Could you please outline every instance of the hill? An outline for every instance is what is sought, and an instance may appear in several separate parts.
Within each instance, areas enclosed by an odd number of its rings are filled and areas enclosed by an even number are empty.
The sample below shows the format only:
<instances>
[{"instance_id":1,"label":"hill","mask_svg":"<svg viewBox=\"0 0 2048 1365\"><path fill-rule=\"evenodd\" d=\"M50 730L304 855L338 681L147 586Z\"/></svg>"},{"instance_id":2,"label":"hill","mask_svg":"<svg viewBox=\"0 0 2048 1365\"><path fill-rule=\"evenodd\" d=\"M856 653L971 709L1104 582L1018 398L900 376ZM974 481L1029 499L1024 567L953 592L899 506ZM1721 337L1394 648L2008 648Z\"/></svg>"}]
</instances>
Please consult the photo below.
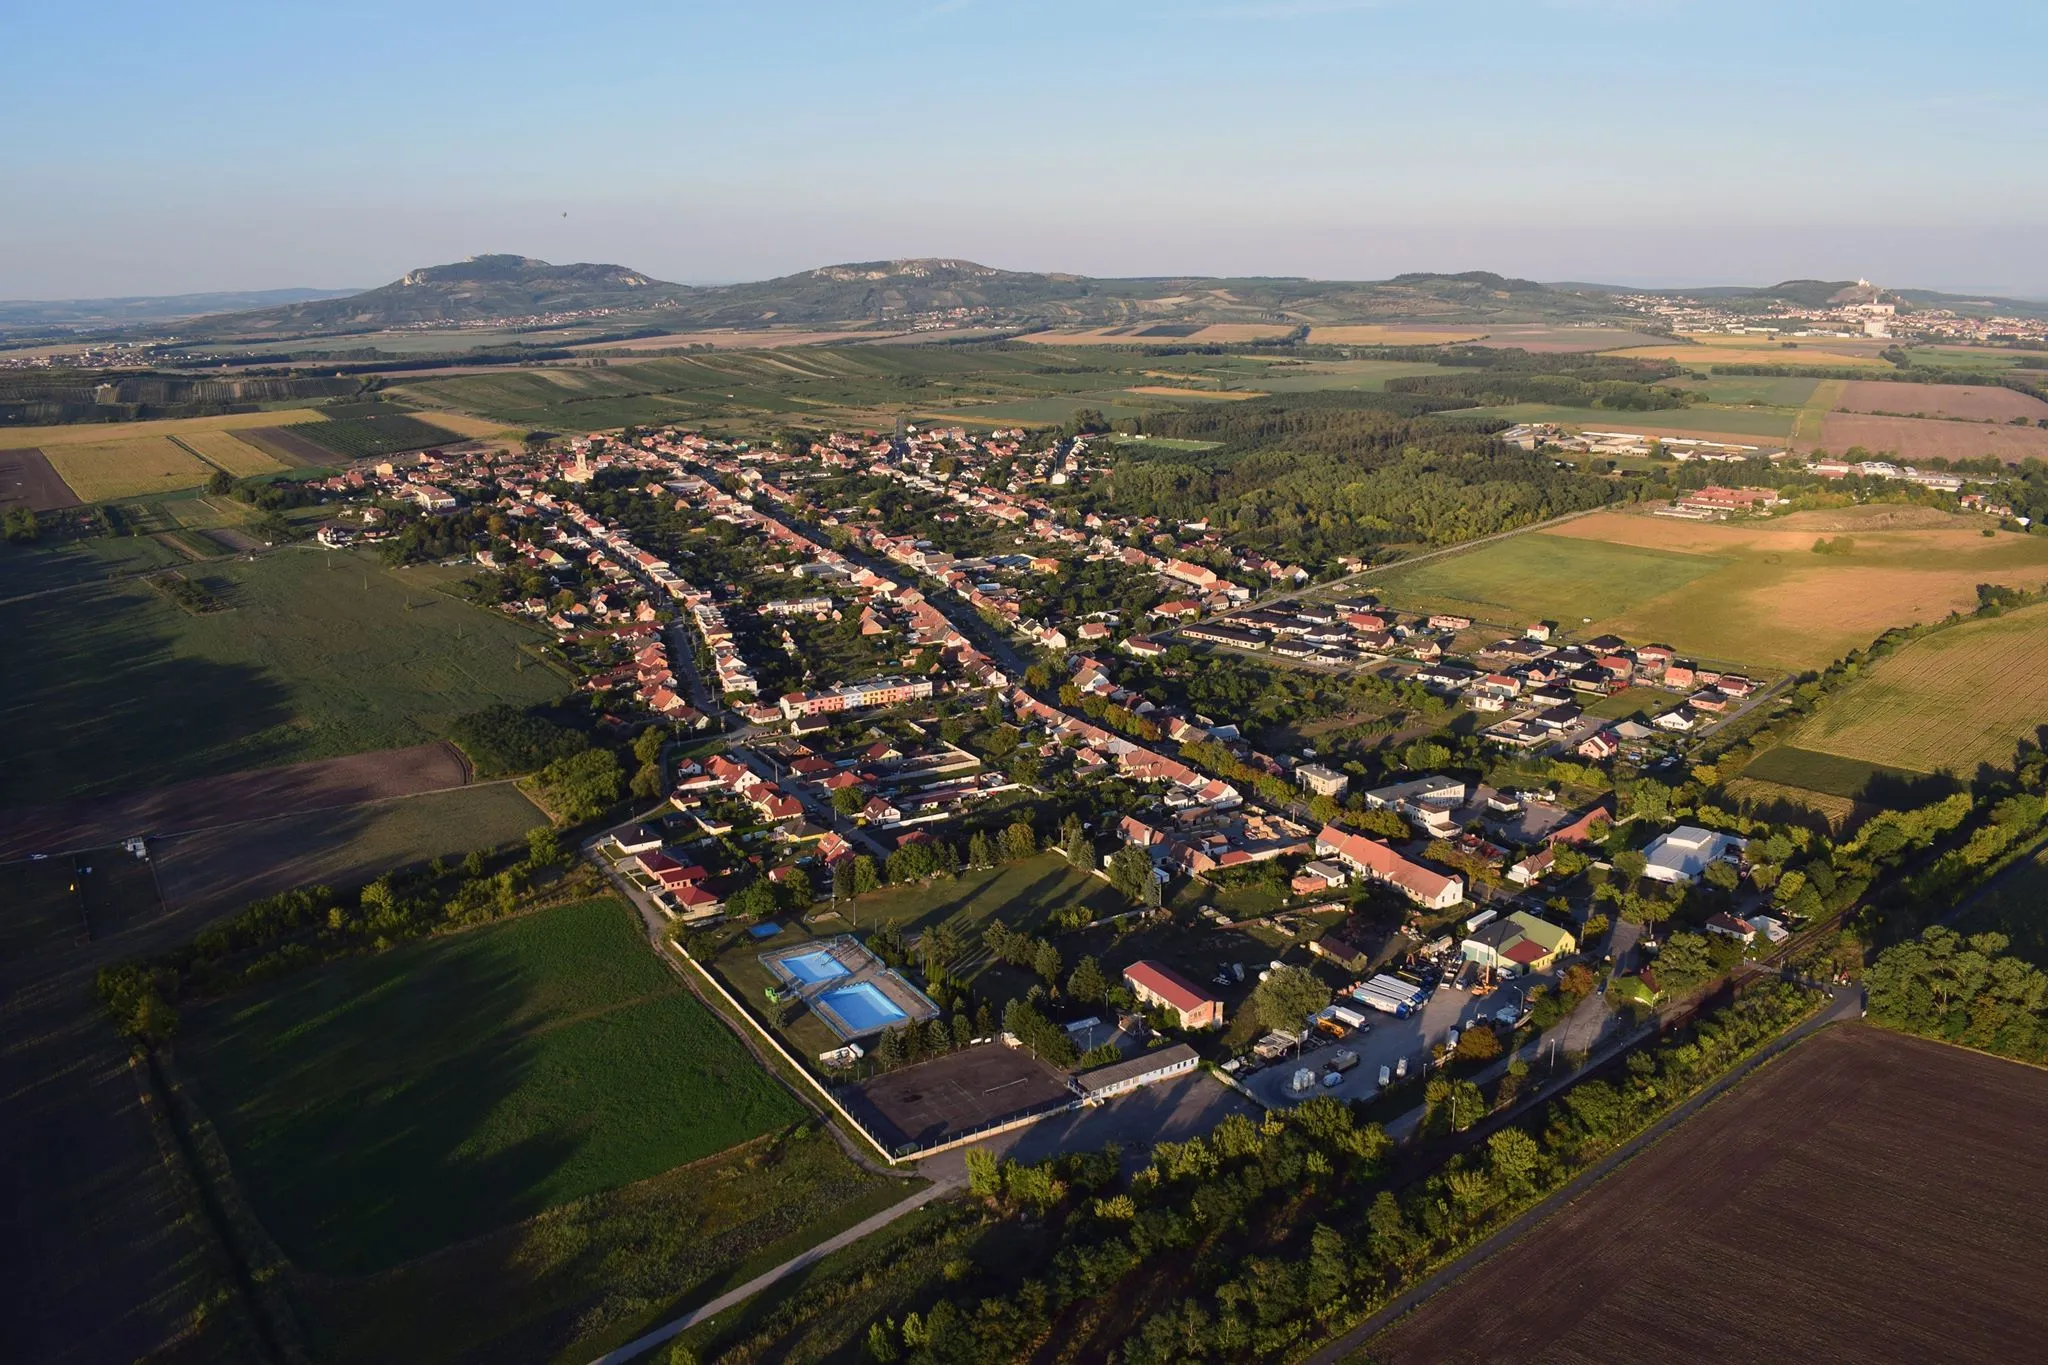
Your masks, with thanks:
<instances>
[{"instance_id":1,"label":"hill","mask_svg":"<svg viewBox=\"0 0 2048 1365\"><path fill-rule=\"evenodd\" d=\"M138 296L58 300L0 300L0 336L26 334L57 334L80 330L170 322L187 318L349 296L359 291L348 289L289 288L270 290L196 293L166 296Z\"/></svg>"}]
</instances>

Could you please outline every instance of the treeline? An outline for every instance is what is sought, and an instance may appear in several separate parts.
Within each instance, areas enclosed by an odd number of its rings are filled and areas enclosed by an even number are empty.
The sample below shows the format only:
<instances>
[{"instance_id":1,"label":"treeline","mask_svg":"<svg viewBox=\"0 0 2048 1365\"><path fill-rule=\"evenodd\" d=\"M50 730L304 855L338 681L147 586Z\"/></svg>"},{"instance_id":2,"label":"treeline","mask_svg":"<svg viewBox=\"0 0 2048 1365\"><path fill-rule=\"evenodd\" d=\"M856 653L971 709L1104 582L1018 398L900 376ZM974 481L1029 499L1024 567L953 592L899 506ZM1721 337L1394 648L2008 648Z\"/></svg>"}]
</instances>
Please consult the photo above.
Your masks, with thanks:
<instances>
[{"instance_id":1,"label":"treeline","mask_svg":"<svg viewBox=\"0 0 2048 1365\"><path fill-rule=\"evenodd\" d=\"M1881 953L1865 974L1870 1015L1883 1024L1913 1034L1959 1044L2038 1065L2048 1063L2048 976L2032 964L2005 952L2010 940L1998 932L1965 936L1947 927L1933 926L1916 939L1898 944Z\"/></svg>"},{"instance_id":2,"label":"treeline","mask_svg":"<svg viewBox=\"0 0 2048 1365\"><path fill-rule=\"evenodd\" d=\"M1686 407L1688 397L1680 390L1624 380L1589 380L1568 374L1503 372L1488 370L1467 374L1431 375L1394 377L1385 382L1389 392L1464 399L1475 405L1532 402L1565 406L1637 411Z\"/></svg>"},{"instance_id":3,"label":"treeline","mask_svg":"<svg viewBox=\"0 0 2048 1365\"><path fill-rule=\"evenodd\" d=\"M207 927L186 944L161 955L120 963L100 971L97 980L99 995L121 1033L144 1043L163 1043L177 1036L181 1003L220 996L340 957L387 950L396 944L452 928L502 918L518 909L535 876L566 861L552 828L539 826L529 832L523 856L475 850L454 870L437 860L423 868L386 873L351 896L320 884L262 899Z\"/></svg>"},{"instance_id":4,"label":"treeline","mask_svg":"<svg viewBox=\"0 0 2048 1365\"><path fill-rule=\"evenodd\" d=\"M583 734L555 722L534 711L500 703L459 717L451 727L450 738L461 747L481 776L493 777L535 771L588 749L590 740Z\"/></svg>"}]
</instances>

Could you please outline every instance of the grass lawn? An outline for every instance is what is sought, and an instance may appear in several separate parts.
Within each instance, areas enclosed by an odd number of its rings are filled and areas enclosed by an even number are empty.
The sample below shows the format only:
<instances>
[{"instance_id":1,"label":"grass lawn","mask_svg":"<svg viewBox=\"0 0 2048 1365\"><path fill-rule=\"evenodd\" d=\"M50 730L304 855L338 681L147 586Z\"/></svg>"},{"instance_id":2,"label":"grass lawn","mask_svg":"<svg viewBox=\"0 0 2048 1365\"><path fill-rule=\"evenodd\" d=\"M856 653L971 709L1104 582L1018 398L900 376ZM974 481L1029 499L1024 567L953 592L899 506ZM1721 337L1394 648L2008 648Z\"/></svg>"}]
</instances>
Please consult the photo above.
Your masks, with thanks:
<instances>
[{"instance_id":1,"label":"grass lawn","mask_svg":"<svg viewBox=\"0 0 2048 1365\"><path fill-rule=\"evenodd\" d=\"M77 590L0 604L0 629L18 643L0 718L13 741L0 773L0 805L36 803L267 765L408 745L443 736L456 716L496 702L526 705L559 696L568 683L528 653L539 638L532 628L426 590L363 555L297 549L183 567L184 572L233 609L191 616L141 582L94 582L90 573L142 568L169 551L157 550L118 562L96 543L28 560L37 586L77 583Z\"/></svg>"},{"instance_id":2,"label":"grass lawn","mask_svg":"<svg viewBox=\"0 0 2048 1365\"><path fill-rule=\"evenodd\" d=\"M190 1011L178 1051L268 1231L303 1271L355 1275L381 1270L562 1204L645 1179L802 1118L802 1110L648 950L632 912L615 900L599 898L325 967Z\"/></svg>"},{"instance_id":3,"label":"grass lawn","mask_svg":"<svg viewBox=\"0 0 2048 1365\"><path fill-rule=\"evenodd\" d=\"M1515 630L1537 619L1555 620L1572 630L1587 616L1599 621L1678 589L1721 568L1725 561L1715 557L1563 537L1539 532L1512 537L1469 553L1449 556L1405 570L1397 567L1374 582L1390 602L1408 610L1451 611Z\"/></svg>"},{"instance_id":4,"label":"grass lawn","mask_svg":"<svg viewBox=\"0 0 2048 1365\"><path fill-rule=\"evenodd\" d=\"M1810 750L1791 745L1779 745L1768 750L1743 769L1742 777L1821 794L1853 799L1864 799L1874 785L1886 780L1911 779L1915 774L1829 753Z\"/></svg>"},{"instance_id":5,"label":"grass lawn","mask_svg":"<svg viewBox=\"0 0 2048 1365\"><path fill-rule=\"evenodd\" d=\"M631 1185L550 1210L532 1220L378 1275L339 1281L314 1279L303 1286L321 1358L347 1365L410 1361L590 1359L772 1267L911 1194L923 1182L876 1175L852 1163L824 1130L803 1125Z\"/></svg>"},{"instance_id":6,"label":"grass lawn","mask_svg":"<svg viewBox=\"0 0 2048 1365\"><path fill-rule=\"evenodd\" d=\"M1981 766L2007 768L2020 739L2037 739L2048 718L2048 605L2038 605L1990 619L1971 621L1913 642L1874 666L1804 724L1792 739L1799 747L1862 763L1925 773L1948 772L1969 780Z\"/></svg>"},{"instance_id":7,"label":"grass lawn","mask_svg":"<svg viewBox=\"0 0 2048 1365\"><path fill-rule=\"evenodd\" d=\"M1680 695L1652 688L1628 687L1599 699L1584 708L1586 715L1604 719L1621 720L1633 718L1646 720L1677 708L1685 699Z\"/></svg>"}]
</instances>

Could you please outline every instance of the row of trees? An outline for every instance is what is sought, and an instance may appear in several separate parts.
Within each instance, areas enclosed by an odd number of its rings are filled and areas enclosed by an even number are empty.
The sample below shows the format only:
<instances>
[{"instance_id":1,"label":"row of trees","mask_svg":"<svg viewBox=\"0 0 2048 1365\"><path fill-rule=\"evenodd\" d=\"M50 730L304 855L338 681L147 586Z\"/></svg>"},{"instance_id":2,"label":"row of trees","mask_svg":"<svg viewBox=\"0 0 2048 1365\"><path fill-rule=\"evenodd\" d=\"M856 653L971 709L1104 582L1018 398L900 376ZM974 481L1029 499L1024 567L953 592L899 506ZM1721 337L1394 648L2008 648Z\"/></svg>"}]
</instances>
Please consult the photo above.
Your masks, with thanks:
<instances>
[{"instance_id":1,"label":"row of trees","mask_svg":"<svg viewBox=\"0 0 2048 1365\"><path fill-rule=\"evenodd\" d=\"M423 868L387 873L349 895L320 884L264 898L207 927L186 944L159 956L119 963L99 972L100 997L124 1035L149 1043L165 1043L176 1035L180 1002L217 996L339 957L386 950L400 942L509 915L519 908L535 876L566 861L552 828L540 825L529 832L523 856L474 850L453 870L437 860Z\"/></svg>"}]
</instances>

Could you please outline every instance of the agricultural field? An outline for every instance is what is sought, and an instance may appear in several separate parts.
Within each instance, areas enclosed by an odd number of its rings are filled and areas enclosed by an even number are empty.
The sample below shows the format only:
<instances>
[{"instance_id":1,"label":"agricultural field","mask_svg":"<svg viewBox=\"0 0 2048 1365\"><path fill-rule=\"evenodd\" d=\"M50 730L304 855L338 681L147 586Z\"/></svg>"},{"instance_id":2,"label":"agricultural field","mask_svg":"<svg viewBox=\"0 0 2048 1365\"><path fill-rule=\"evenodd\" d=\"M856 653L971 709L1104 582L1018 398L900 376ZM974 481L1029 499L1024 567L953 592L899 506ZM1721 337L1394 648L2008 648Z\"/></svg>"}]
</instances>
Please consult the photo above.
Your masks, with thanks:
<instances>
[{"instance_id":1,"label":"agricultural field","mask_svg":"<svg viewBox=\"0 0 2048 1365\"><path fill-rule=\"evenodd\" d=\"M257 1217L300 1271L318 1275L360 1275L381 1271L566 1203L633 1184L801 1119L805 1112L650 951L631 909L602 897L304 972L194 1009L186 1015L176 1062L219 1132Z\"/></svg>"},{"instance_id":2,"label":"agricultural field","mask_svg":"<svg viewBox=\"0 0 2048 1365\"><path fill-rule=\"evenodd\" d=\"M1980 767L2001 768L2009 764L2020 739L2039 739L2048 719L2048 605L2036 605L1988 619L1970 621L1914 641L1873 666L1812 716L1790 740L1798 748L1852 761L1918 773L1950 773L1969 781ZM1794 780L1772 772L1777 781Z\"/></svg>"},{"instance_id":3,"label":"agricultural field","mask_svg":"<svg viewBox=\"0 0 2048 1365\"><path fill-rule=\"evenodd\" d=\"M39 426L0 426L0 446L43 448L46 452L57 446L103 444L112 440L151 437L183 437L211 431L237 431L260 427L322 420L319 410L300 408L189 418L163 419L123 423L94 423Z\"/></svg>"},{"instance_id":4,"label":"agricultural field","mask_svg":"<svg viewBox=\"0 0 2048 1365\"><path fill-rule=\"evenodd\" d=\"M33 512L51 511L76 506L81 502L76 495L63 481L45 455L38 449L0 449L0 509L16 502Z\"/></svg>"},{"instance_id":5,"label":"agricultural field","mask_svg":"<svg viewBox=\"0 0 2048 1365\"><path fill-rule=\"evenodd\" d=\"M278 472L286 468L285 464L240 438L232 431L191 432L173 439L211 465L215 465L238 478Z\"/></svg>"},{"instance_id":6,"label":"agricultural field","mask_svg":"<svg viewBox=\"0 0 2048 1365\"><path fill-rule=\"evenodd\" d=\"M2033 1251L2048 1210L2048 1145L2034 1139L2048 1119L2048 1075L2014 1063L1852 1023L1831 1026L1765 1067L1373 1340L1351 1360L1393 1365L1511 1361L1630 1365L1649 1360L1940 1360L1965 1365L2030 1359L2047 1325L2048 1272Z\"/></svg>"},{"instance_id":7,"label":"agricultural field","mask_svg":"<svg viewBox=\"0 0 2048 1365\"><path fill-rule=\"evenodd\" d=\"M1396 568L1375 577L1375 586L1394 604L1414 611L1453 611L1515 631L1537 619L1555 620L1572 628L1585 617L1597 623L1674 592L1726 566L1721 557L1542 532L1511 537L1468 553L1446 556L1411 569ZM1600 633L1589 625L1586 634Z\"/></svg>"},{"instance_id":8,"label":"agricultural field","mask_svg":"<svg viewBox=\"0 0 2048 1365\"><path fill-rule=\"evenodd\" d=\"M1539 403L1517 403L1454 410L1458 417L1494 417L1517 423L1553 423L1572 428L1726 440L1738 444L1781 446L1793 432L1794 410L1746 406L1701 405L1650 411L1626 411L1571 407Z\"/></svg>"},{"instance_id":9,"label":"agricultural field","mask_svg":"<svg viewBox=\"0 0 2048 1365\"><path fill-rule=\"evenodd\" d=\"M1944 420L1829 412L1822 423L1822 440L1828 450L1837 454L1857 445L1874 454L1888 454L1908 463L1943 458L1954 460L1991 457L2014 465L2030 458L2048 459L2048 429Z\"/></svg>"},{"instance_id":10,"label":"agricultural field","mask_svg":"<svg viewBox=\"0 0 2048 1365\"><path fill-rule=\"evenodd\" d=\"M52 447L44 452L51 465L82 502L96 502L150 495L196 487L212 475L214 469L168 436L135 436L96 444L69 444Z\"/></svg>"},{"instance_id":11,"label":"agricultural field","mask_svg":"<svg viewBox=\"0 0 2048 1365\"><path fill-rule=\"evenodd\" d=\"M1369 325L1320 325L1310 327L1308 342L1313 345L1425 346L1481 341L1488 334L1481 328L1438 328L1423 326Z\"/></svg>"},{"instance_id":12,"label":"agricultural field","mask_svg":"<svg viewBox=\"0 0 2048 1365\"><path fill-rule=\"evenodd\" d=\"M441 428L462 438L487 440L500 439L517 439L522 434L502 423L458 413L439 411L420 411L411 415L419 421Z\"/></svg>"},{"instance_id":13,"label":"agricultural field","mask_svg":"<svg viewBox=\"0 0 2048 1365\"><path fill-rule=\"evenodd\" d=\"M2048 417L2048 403L2010 388L1987 386L1868 381L1852 381L1846 385L1838 406L1855 413L1888 414L1920 418L1945 418L1972 421L2006 422L2018 416L2033 421Z\"/></svg>"},{"instance_id":14,"label":"agricultural field","mask_svg":"<svg viewBox=\"0 0 2048 1365\"><path fill-rule=\"evenodd\" d=\"M1602 353L1628 358L1671 361L1693 369L1708 370L1715 365L1755 365L1855 367L1887 372L1894 367L1879 354L1890 342L1850 339L1802 338L1785 344L1755 337L1726 335L1697 335L1682 341L1620 347Z\"/></svg>"},{"instance_id":15,"label":"agricultural field","mask_svg":"<svg viewBox=\"0 0 2048 1365\"><path fill-rule=\"evenodd\" d=\"M15 739L0 773L0 806L43 803L285 763L409 745L441 737L457 716L499 701L524 706L562 695L568 680L539 661L540 636L527 626L454 600L364 556L292 547L255 558L185 566L184 570L229 609L189 615L137 580L97 580L84 576L107 564L96 553L25 556L45 585L76 584L74 591L0 602L0 627L18 642L0 718Z\"/></svg>"},{"instance_id":16,"label":"agricultural field","mask_svg":"<svg viewBox=\"0 0 2048 1365\"><path fill-rule=\"evenodd\" d=\"M345 461L372 458L417 450L436 445L450 444L451 429L431 424L402 413L383 415L347 417L285 427L287 433L311 442Z\"/></svg>"},{"instance_id":17,"label":"agricultural field","mask_svg":"<svg viewBox=\"0 0 2048 1365\"><path fill-rule=\"evenodd\" d=\"M1662 387L1678 389L1701 396L1706 402L1723 406L1753 406L1797 410L1805 405L1823 381L1811 378L1760 376L1713 376L1704 378L1680 377L1660 382Z\"/></svg>"},{"instance_id":18,"label":"agricultural field","mask_svg":"<svg viewBox=\"0 0 2048 1365\"><path fill-rule=\"evenodd\" d=\"M1473 615L1492 624L1518 626L1538 617L1557 620L1584 634L1611 632L1633 641L1659 641L1697 658L1761 669L1797 670L1823 666L1893 626L1936 620L1956 610L1975 610L1977 583L1994 582L2033 588L2048 580L2048 547L2036 538L2006 533L1985 538L1981 519L1934 514L1895 528L1890 509L1872 506L1727 523L1678 523L1640 513L1601 512L1531 536L1516 537L1410 571L1431 587L1430 570L1456 571ZM1583 541L1603 547L1581 561L1586 567L1548 581L1524 582L1524 556L1551 552L1514 549L1529 539ZM1616 582L1609 552L1617 548L1705 562L1696 573L1665 569L1664 581ZM1814 540L1847 532L1853 546L1846 554L1815 554ZM1390 603L1406 605L1399 568L1384 578ZM1491 598L1502 598L1517 609L1504 619Z\"/></svg>"}]
</instances>

